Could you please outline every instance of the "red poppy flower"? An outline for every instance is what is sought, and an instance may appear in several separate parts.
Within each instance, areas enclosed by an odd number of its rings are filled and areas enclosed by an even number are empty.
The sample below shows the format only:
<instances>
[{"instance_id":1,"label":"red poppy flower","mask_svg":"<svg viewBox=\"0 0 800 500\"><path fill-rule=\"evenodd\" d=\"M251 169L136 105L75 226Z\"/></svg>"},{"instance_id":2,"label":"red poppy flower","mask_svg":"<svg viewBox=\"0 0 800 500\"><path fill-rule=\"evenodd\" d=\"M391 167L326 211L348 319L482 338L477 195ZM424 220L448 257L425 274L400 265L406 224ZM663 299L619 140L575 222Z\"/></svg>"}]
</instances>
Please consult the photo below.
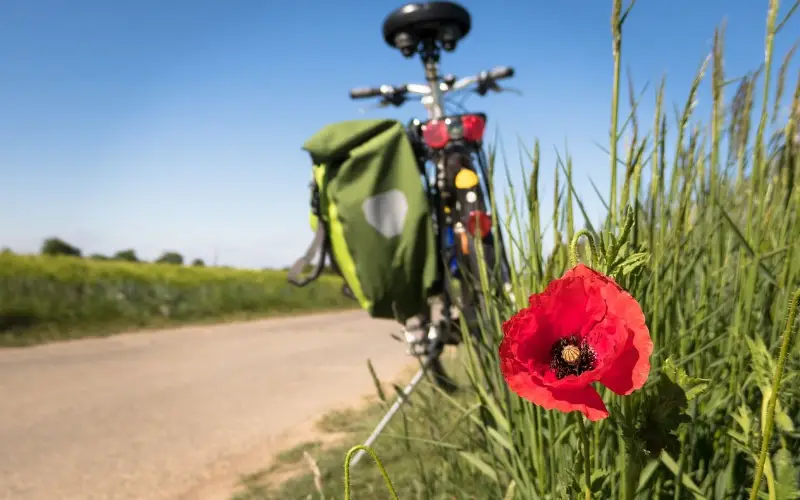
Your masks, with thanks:
<instances>
[{"instance_id":1,"label":"red poppy flower","mask_svg":"<svg viewBox=\"0 0 800 500\"><path fill-rule=\"evenodd\" d=\"M599 382L617 394L627 395L642 387L648 378L653 345L641 308L634 298L611 278L580 264L559 279L552 281L543 293L531 295L528 308L521 310L503 324L504 337L499 349L502 373L510 388L519 395L546 409L556 409L563 412L580 411L593 422L608 417L608 411L592 383Z\"/></svg>"}]
</instances>

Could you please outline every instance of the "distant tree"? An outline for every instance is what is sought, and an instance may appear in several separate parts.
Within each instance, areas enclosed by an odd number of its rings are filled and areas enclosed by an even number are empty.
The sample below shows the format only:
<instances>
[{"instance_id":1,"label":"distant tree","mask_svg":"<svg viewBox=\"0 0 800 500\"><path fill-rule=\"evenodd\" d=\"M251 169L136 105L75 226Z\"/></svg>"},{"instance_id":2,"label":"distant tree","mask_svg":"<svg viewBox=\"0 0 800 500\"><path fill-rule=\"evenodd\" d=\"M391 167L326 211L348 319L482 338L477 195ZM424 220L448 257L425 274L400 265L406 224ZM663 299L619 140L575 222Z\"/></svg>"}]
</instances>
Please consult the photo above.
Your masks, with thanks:
<instances>
[{"instance_id":1,"label":"distant tree","mask_svg":"<svg viewBox=\"0 0 800 500\"><path fill-rule=\"evenodd\" d=\"M41 254L54 256L59 255L81 257L81 250L58 238L48 238L42 243Z\"/></svg>"},{"instance_id":2,"label":"distant tree","mask_svg":"<svg viewBox=\"0 0 800 500\"><path fill-rule=\"evenodd\" d=\"M205 264L203 260L204 259L196 258L192 261L191 265L197 267L203 267L206 265Z\"/></svg>"},{"instance_id":3,"label":"distant tree","mask_svg":"<svg viewBox=\"0 0 800 500\"><path fill-rule=\"evenodd\" d=\"M111 259L109 257L102 254L100 254L96 253L89 256L90 260L95 260L106 261Z\"/></svg>"},{"instance_id":4,"label":"distant tree","mask_svg":"<svg viewBox=\"0 0 800 500\"><path fill-rule=\"evenodd\" d=\"M8 247L3 247L1 251L0 249L0 255L12 255L15 253Z\"/></svg>"},{"instance_id":5,"label":"distant tree","mask_svg":"<svg viewBox=\"0 0 800 500\"><path fill-rule=\"evenodd\" d=\"M115 260L131 262L140 262L134 250L132 249L129 249L116 252L112 258Z\"/></svg>"},{"instance_id":6,"label":"distant tree","mask_svg":"<svg viewBox=\"0 0 800 500\"><path fill-rule=\"evenodd\" d=\"M182 254L172 251L166 251L154 262L159 263L163 263L177 265L183 265L184 260Z\"/></svg>"}]
</instances>

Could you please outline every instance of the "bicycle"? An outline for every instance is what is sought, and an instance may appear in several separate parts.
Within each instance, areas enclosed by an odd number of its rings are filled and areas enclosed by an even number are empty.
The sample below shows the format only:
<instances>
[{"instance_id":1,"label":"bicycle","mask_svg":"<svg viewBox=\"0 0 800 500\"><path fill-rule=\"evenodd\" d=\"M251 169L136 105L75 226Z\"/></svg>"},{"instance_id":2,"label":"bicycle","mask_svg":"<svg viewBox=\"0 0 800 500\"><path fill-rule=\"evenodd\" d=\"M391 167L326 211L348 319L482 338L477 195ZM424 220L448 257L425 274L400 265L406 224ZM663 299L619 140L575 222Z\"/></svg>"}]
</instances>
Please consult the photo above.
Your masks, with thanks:
<instances>
[{"instance_id":1,"label":"bicycle","mask_svg":"<svg viewBox=\"0 0 800 500\"><path fill-rule=\"evenodd\" d=\"M390 13L383 23L383 35L386 43L407 58L419 55L425 70L425 84L382 85L378 87L351 89L351 99L380 98L379 107L400 107L415 95L427 110L427 120L412 119L406 127L429 198L440 259L441 279L433 294L441 297L443 317L435 321L434 305L419 316L418 331L424 332L422 336L413 334L409 327L404 328L404 339L409 347L409 353L423 359L423 365L367 441L368 447L427 371L432 372L438 385L447 390L455 389L455 384L443 368L440 357L445 345L458 345L462 340L450 313L455 301L454 279L460 282L460 313L471 334L478 327L479 315L490 298L483 295L479 277L480 265L476 243L480 242L491 291L497 297L510 294L509 267L500 230L494 231L487 200L490 196L488 161L482 145L487 118L485 113L464 111L460 113L447 113L447 98L469 89L481 96L505 90L497 82L515 75L512 67L499 67L460 79L450 74L441 77L439 65L441 51L452 52L471 29L471 16L465 8L453 2L437 1L407 4ZM353 461L353 466L362 454L358 453Z\"/></svg>"}]
</instances>

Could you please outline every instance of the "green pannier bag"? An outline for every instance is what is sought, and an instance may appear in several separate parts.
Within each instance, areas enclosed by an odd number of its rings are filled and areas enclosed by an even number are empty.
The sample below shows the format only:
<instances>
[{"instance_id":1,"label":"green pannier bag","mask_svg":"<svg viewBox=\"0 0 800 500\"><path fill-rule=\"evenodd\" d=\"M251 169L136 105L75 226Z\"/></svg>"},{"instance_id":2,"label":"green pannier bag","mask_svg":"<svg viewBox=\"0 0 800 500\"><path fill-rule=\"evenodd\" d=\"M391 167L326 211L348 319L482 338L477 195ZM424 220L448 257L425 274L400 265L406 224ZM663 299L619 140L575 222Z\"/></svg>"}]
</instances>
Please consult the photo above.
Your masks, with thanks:
<instances>
[{"instance_id":1,"label":"green pannier bag","mask_svg":"<svg viewBox=\"0 0 800 500\"><path fill-rule=\"evenodd\" d=\"M302 148L310 153L313 166L311 224L315 237L306 254L293 265L289 273L289 281L298 286L304 286L313 281L322 273L327 257L333 270L342 276L345 282L343 290L374 318L394 319L402 323L426 310L428 297L437 280L437 250L429 202L411 143L403 125L394 119L344 121L326 126L308 140ZM313 272L306 278L299 276L318 258Z\"/></svg>"}]
</instances>

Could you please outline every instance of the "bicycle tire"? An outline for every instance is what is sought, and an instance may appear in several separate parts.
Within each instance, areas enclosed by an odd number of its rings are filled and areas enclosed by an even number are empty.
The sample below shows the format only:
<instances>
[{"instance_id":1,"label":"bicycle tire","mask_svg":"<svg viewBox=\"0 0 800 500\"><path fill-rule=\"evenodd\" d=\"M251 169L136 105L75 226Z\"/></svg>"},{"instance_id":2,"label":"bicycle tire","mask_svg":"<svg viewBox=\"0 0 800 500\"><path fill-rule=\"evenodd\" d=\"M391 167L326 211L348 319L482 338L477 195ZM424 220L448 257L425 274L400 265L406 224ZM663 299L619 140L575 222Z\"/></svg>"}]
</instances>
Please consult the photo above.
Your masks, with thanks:
<instances>
[{"instance_id":1,"label":"bicycle tire","mask_svg":"<svg viewBox=\"0 0 800 500\"><path fill-rule=\"evenodd\" d=\"M504 252L501 239L495 241L496 230L480 240L472 237L468 238L468 247L466 252L459 248L456 253L461 277L460 310L470 335L478 341L481 337L480 326L481 318L489 311L487 301L493 298L486 297L480 279L481 260L477 250L477 244L481 248L489 286L487 291L498 296L502 294L504 278L501 268L504 261L502 254L498 259L497 251ZM456 192L456 208L455 219L465 224L469 213L474 210L487 211L486 193L483 186L460 188L455 181L455 176L465 169L478 176L471 152L457 151L445 158L449 181L453 191Z\"/></svg>"}]
</instances>

